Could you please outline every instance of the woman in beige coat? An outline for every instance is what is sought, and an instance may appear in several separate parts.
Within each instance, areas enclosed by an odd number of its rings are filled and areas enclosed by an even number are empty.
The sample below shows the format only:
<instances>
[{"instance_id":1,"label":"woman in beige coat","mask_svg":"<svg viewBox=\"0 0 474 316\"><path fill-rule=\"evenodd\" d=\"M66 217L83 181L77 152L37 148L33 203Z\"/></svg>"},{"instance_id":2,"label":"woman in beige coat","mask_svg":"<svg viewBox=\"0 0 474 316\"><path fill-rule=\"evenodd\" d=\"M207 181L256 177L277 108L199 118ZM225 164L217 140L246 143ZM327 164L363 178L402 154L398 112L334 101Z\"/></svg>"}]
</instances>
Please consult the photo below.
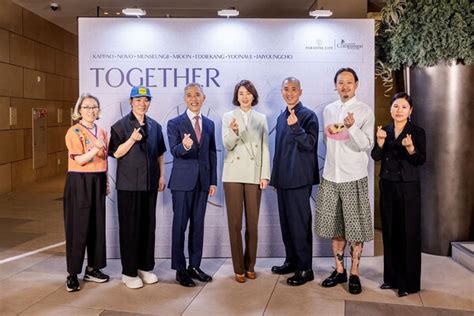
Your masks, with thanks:
<instances>
[{"instance_id":1,"label":"woman in beige coat","mask_svg":"<svg viewBox=\"0 0 474 316\"><path fill-rule=\"evenodd\" d=\"M247 80L243 80L234 87L233 105L240 107L223 115L222 134L225 151L223 174L224 189L227 208L229 232L233 265L236 281L240 283L245 282L246 278L256 279L254 268L256 260L258 232L258 221L261 196L261 190L266 189L270 176L270 162L268 144L268 129L266 116L252 109L258 102L258 94L253 84ZM245 237L245 251L243 247L241 234L242 226L242 218L244 209L246 226Z\"/></svg>"}]
</instances>

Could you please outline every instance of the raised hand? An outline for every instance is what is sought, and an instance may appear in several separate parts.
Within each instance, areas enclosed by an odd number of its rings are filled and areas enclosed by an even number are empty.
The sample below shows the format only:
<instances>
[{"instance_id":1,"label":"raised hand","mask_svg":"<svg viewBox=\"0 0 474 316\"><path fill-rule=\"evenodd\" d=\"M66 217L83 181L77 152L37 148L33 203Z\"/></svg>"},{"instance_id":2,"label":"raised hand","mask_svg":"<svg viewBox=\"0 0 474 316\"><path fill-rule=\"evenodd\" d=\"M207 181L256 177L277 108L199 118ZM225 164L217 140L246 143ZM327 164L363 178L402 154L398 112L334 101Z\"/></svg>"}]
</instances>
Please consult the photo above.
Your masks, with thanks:
<instances>
[{"instance_id":1,"label":"raised hand","mask_svg":"<svg viewBox=\"0 0 474 316\"><path fill-rule=\"evenodd\" d=\"M415 148L413 142L411 134L407 134L407 136L406 137L402 139L402 144L406 149L409 154L413 154L415 152Z\"/></svg>"},{"instance_id":2,"label":"raised hand","mask_svg":"<svg viewBox=\"0 0 474 316\"><path fill-rule=\"evenodd\" d=\"M355 123L355 119L354 116L352 112L348 112L348 114L344 119L344 125L347 127L345 128L349 128Z\"/></svg>"},{"instance_id":3,"label":"raised hand","mask_svg":"<svg viewBox=\"0 0 474 316\"><path fill-rule=\"evenodd\" d=\"M290 109L290 114L288 118L287 119L287 124L291 126L292 125L296 124L298 121L298 119L295 113L295 111L293 108L291 111Z\"/></svg>"},{"instance_id":4,"label":"raised hand","mask_svg":"<svg viewBox=\"0 0 474 316\"><path fill-rule=\"evenodd\" d=\"M378 126L377 129L376 135L378 147L382 148L385 142L387 135L386 131L382 129L382 126Z\"/></svg>"},{"instance_id":5,"label":"raised hand","mask_svg":"<svg viewBox=\"0 0 474 316\"><path fill-rule=\"evenodd\" d=\"M184 134L184 136L182 142L183 145L186 150L188 150L192 147L193 143L193 141L190 136L190 134Z\"/></svg>"},{"instance_id":6,"label":"raised hand","mask_svg":"<svg viewBox=\"0 0 474 316\"><path fill-rule=\"evenodd\" d=\"M94 145L97 149L101 150L105 148L105 143L103 137L100 137L100 138L94 141Z\"/></svg>"},{"instance_id":7,"label":"raised hand","mask_svg":"<svg viewBox=\"0 0 474 316\"><path fill-rule=\"evenodd\" d=\"M237 135L239 135L239 126L235 118L233 118L229 125L229 129L230 127L234 132Z\"/></svg>"},{"instance_id":8,"label":"raised hand","mask_svg":"<svg viewBox=\"0 0 474 316\"><path fill-rule=\"evenodd\" d=\"M136 142L140 141L142 139L142 135L140 133L140 129L142 128L134 128L134 129L131 136L130 135L130 139L131 139Z\"/></svg>"}]
</instances>

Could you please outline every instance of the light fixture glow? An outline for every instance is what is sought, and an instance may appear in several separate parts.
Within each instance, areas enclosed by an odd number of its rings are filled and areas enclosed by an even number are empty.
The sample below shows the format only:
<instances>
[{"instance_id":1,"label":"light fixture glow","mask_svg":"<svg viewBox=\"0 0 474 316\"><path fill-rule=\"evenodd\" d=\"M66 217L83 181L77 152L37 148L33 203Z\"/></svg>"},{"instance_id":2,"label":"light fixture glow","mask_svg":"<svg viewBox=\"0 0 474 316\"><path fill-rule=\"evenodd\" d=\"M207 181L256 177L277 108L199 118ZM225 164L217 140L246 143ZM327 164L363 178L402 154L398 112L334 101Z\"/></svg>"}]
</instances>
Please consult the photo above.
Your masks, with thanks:
<instances>
[{"instance_id":1,"label":"light fixture glow","mask_svg":"<svg viewBox=\"0 0 474 316\"><path fill-rule=\"evenodd\" d=\"M219 16L223 16L228 18L230 17L234 17L239 15L239 11L234 8L228 8L230 9L226 9L220 10L217 12Z\"/></svg>"},{"instance_id":2,"label":"light fixture glow","mask_svg":"<svg viewBox=\"0 0 474 316\"><path fill-rule=\"evenodd\" d=\"M146 11L140 8L126 8L122 10L122 12L123 14L129 16L144 16L146 15Z\"/></svg>"},{"instance_id":3,"label":"light fixture glow","mask_svg":"<svg viewBox=\"0 0 474 316\"><path fill-rule=\"evenodd\" d=\"M328 17L332 16L333 12L330 10L314 10L309 12L309 15L316 18L323 17Z\"/></svg>"}]
</instances>

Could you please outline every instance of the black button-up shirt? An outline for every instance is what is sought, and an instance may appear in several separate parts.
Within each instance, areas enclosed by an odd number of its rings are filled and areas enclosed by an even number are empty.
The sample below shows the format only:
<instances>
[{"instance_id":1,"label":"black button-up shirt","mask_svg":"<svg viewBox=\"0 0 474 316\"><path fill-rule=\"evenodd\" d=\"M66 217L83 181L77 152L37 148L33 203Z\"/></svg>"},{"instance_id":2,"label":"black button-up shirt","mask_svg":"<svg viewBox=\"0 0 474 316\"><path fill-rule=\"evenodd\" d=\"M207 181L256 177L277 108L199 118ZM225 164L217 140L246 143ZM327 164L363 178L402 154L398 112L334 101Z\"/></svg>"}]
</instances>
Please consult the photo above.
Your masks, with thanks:
<instances>
[{"instance_id":1,"label":"black button-up shirt","mask_svg":"<svg viewBox=\"0 0 474 316\"><path fill-rule=\"evenodd\" d=\"M114 157L113 155L121 144L128 140L135 128L141 128L142 140L133 145L127 154L122 157L117 159L117 168L116 187L118 190L133 191L154 191L158 189L158 185L160 173L158 158L166 151L161 125L149 117L145 116L145 125L141 126L131 111L130 114L117 121L111 128L111 136L108 155Z\"/></svg>"}]
</instances>

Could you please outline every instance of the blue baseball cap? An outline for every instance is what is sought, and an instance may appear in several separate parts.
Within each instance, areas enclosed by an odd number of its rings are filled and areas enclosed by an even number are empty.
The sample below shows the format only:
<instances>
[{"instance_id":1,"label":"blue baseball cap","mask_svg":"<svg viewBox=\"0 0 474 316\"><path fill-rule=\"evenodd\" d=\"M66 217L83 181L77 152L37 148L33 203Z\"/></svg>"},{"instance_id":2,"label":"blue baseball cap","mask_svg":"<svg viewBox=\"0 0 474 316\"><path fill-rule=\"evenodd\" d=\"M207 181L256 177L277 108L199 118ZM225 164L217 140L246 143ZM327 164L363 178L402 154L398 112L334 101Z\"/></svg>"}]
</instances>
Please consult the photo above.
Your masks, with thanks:
<instances>
[{"instance_id":1,"label":"blue baseball cap","mask_svg":"<svg viewBox=\"0 0 474 316\"><path fill-rule=\"evenodd\" d=\"M134 98L145 97L151 98L151 94L149 88L141 86L137 86L133 87L130 93L130 98Z\"/></svg>"}]
</instances>

